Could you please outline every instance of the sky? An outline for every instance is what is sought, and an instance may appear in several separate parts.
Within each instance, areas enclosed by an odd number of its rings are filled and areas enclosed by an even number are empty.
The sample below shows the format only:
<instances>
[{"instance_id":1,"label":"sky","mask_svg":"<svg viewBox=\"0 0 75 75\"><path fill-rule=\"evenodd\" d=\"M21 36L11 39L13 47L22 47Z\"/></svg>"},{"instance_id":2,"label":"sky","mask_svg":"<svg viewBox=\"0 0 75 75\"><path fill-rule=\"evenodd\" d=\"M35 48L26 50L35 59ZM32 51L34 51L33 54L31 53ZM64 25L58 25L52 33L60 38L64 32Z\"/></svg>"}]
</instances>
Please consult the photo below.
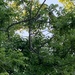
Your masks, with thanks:
<instances>
[{"instance_id":1,"label":"sky","mask_svg":"<svg viewBox=\"0 0 75 75\"><path fill-rule=\"evenodd\" d=\"M53 3L54 4L59 4L57 5L62 6L62 4L57 0L46 0L46 2L45 3L49 5ZM41 4L44 0L39 0Z\"/></svg>"}]
</instances>

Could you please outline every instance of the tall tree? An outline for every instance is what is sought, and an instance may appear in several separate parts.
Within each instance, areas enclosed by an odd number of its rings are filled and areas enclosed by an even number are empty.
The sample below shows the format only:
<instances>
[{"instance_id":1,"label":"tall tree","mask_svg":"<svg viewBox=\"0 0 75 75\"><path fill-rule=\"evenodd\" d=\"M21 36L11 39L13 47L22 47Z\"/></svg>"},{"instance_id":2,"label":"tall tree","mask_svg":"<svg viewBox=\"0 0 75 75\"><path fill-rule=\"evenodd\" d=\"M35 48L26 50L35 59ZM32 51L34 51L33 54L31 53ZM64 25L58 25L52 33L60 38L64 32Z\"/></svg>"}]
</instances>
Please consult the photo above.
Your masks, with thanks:
<instances>
[{"instance_id":1,"label":"tall tree","mask_svg":"<svg viewBox=\"0 0 75 75\"><path fill-rule=\"evenodd\" d=\"M75 29L74 22L75 18L74 15L75 10L68 12L64 9L61 8L61 6L58 10L58 5L53 5L52 3L49 7L45 2L47 0L44 0L42 4L40 4L38 0L1 0L0 3L0 14L1 12L0 19L0 36L1 34L0 41L0 74L3 75L74 75L75 73L75 59L75 35L74 37ZM26 30L28 31L29 35L26 39L21 38L20 36L15 34L14 32L19 29ZM43 33L43 31L47 31L50 33L52 33L52 36L50 36L46 37Z\"/></svg>"}]
</instances>

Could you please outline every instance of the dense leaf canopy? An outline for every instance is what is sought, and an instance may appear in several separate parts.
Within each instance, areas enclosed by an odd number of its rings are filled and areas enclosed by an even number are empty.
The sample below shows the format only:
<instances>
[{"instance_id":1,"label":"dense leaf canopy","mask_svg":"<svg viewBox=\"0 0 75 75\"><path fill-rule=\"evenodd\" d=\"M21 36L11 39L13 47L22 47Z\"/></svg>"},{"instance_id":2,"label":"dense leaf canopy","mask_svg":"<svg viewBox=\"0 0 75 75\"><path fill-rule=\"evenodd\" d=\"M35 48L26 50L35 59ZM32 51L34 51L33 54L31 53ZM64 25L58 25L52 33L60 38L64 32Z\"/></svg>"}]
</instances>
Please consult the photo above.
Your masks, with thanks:
<instances>
[{"instance_id":1,"label":"dense leaf canopy","mask_svg":"<svg viewBox=\"0 0 75 75\"><path fill-rule=\"evenodd\" d=\"M70 4L66 9L58 6L57 4L52 4L48 6L45 2L47 0L44 0L42 4L40 4L39 0L0 0L0 75L75 75L75 17L74 2L73 2L69 0L58 0L63 3L65 7L66 7L69 2ZM14 33L18 30L20 33L22 30L26 30L28 32L29 36L26 38L23 37L18 34L16 34ZM43 32L48 32L45 36L43 33ZM67 9L71 9L72 7L72 10L68 12ZM51 36L47 36L48 34L52 34Z\"/></svg>"}]
</instances>

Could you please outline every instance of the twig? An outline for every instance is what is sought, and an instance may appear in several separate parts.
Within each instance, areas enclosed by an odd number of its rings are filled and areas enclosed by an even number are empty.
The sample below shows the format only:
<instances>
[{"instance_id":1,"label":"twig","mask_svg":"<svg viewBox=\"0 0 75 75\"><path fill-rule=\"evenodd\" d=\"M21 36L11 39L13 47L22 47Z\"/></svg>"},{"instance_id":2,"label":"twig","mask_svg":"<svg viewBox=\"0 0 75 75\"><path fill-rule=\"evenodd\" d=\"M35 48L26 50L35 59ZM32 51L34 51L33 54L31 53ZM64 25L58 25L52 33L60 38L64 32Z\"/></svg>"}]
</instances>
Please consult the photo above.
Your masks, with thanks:
<instances>
[{"instance_id":1,"label":"twig","mask_svg":"<svg viewBox=\"0 0 75 75\"><path fill-rule=\"evenodd\" d=\"M11 27L17 24L20 24L21 23L30 21L32 19L25 19L27 20L23 20L18 22L13 23L8 26L6 30L8 31Z\"/></svg>"},{"instance_id":2,"label":"twig","mask_svg":"<svg viewBox=\"0 0 75 75\"><path fill-rule=\"evenodd\" d=\"M37 11L35 15L36 16L38 16L38 14L40 10L46 1L46 0L43 1L43 2Z\"/></svg>"}]
</instances>

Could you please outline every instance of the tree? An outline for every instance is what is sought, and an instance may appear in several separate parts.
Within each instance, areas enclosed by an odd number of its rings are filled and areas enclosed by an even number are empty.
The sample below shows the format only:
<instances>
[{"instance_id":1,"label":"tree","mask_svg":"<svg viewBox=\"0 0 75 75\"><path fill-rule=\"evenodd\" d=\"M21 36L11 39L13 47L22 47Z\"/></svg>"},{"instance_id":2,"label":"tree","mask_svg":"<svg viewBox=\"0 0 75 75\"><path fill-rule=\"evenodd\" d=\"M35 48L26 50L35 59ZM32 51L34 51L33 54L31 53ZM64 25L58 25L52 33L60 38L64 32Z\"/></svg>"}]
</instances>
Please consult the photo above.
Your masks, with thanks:
<instances>
[{"instance_id":1,"label":"tree","mask_svg":"<svg viewBox=\"0 0 75 75\"><path fill-rule=\"evenodd\" d=\"M46 3L45 5L45 0L41 5L38 0L10 0L2 1L4 0L0 1L1 5L0 13L3 12L1 16L0 17L1 24L0 25L0 31L1 35L0 40L0 74L11 75L74 75L75 67L75 46L75 35L74 37L75 30L74 21L75 19L74 14L75 10L72 10L72 12L66 12L66 10L61 8L61 6L58 10L58 5L53 5L52 3L49 7ZM21 29L19 28L27 30L29 33L29 37L25 39L21 38L20 36L15 34L14 31ZM45 29L47 29L48 32L53 34L53 36L49 37L45 37L45 35L41 31Z\"/></svg>"}]
</instances>

